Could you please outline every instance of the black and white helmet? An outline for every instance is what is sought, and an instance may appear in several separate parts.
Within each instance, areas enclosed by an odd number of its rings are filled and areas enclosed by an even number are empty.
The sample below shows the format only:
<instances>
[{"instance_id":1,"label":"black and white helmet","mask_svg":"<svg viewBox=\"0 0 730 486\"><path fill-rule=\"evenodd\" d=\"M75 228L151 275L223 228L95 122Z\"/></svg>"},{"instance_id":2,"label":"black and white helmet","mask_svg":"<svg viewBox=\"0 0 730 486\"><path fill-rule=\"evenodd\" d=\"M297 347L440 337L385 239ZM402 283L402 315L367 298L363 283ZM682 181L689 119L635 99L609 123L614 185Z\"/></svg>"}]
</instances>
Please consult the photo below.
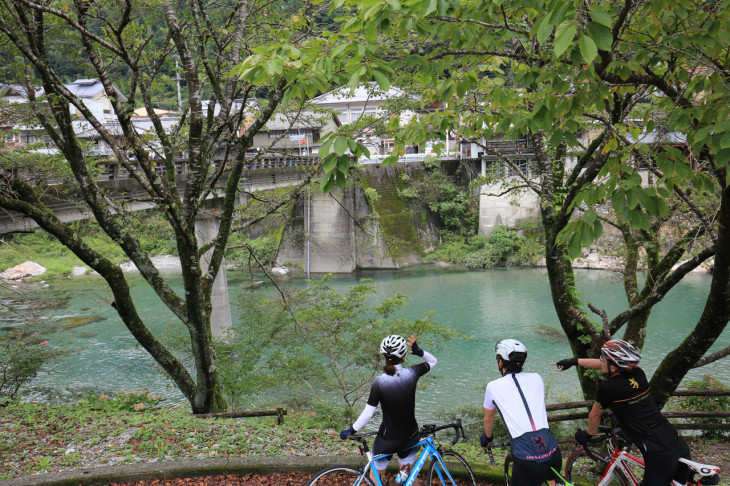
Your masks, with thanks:
<instances>
[{"instance_id":1,"label":"black and white helmet","mask_svg":"<svg viewBox=\"0 0 730 486\"><path fill-rule=\"evenodd\" d=\"M496 343L495 350L496 356L506 362L508 361L521 364L525 362L527 355L526 347L521 342L514 339L504 339Z\"/></svg>"},{"instance_id":2,"label":"black and white helmet","mask_svg":"<svg viewBox=\"0 0 730 486\"><path fill-rule=\"evenodd\" d=\"M407 347L406 339L399 335L390 335L382 340L380 347L380 353L384 355L387 359L402 358L406 355Z\"/></svg>"},{"instance_id":3,"label":"black and white helmet","mask_svg":"<svg viewBox=\"0 0 730 486\"><path fill-rule=\"evenodd\" d=\"M622 340L612 340L605 343L601 349L601 357L613 363L619 368L627 370L636 367L641 358L640 352L631 344Z\"/></svg>"}]
</instances>

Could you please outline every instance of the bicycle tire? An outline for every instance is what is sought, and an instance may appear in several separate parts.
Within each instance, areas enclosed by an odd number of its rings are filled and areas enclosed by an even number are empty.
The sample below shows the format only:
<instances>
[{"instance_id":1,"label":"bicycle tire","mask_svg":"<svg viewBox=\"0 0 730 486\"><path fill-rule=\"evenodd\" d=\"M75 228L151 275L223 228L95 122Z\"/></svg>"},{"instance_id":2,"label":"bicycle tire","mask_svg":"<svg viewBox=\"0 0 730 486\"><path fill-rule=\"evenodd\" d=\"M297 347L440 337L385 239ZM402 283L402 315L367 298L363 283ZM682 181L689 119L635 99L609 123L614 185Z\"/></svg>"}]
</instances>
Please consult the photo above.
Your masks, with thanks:
<instances>
[{"instance_id":1,"label":"bicycle tire","mask_svg":"<svg viewBox=\"0 0 730 486\"><path fill-rule=\"evenodd\" d=\"M465 459L457 453L449 450L441 452L441 457L454 481L450 481L446 475L442 473L443 481L438 473L440 465L437 459L433 459L429 467L427 485L430 486L476 486L476 480L473 471Z\"/></svg>"},{"instance_id":2,"label":"bicycle tire","mask_svg":"<svg viewBox=\"0 0 730 486\"><path fill-rule=\"evenodd\" d=\"M352 486L359 477L362 476L362 471L354 467L343 465L336 465L321 470L314 474L307 484L307 486ZM374 484L368 476L362 478L361 485L374 486Z\"/></svg>"},{"instance_id":3,"label":"bicycle tire","mask_svg":"<svg viewBox=\"0 0 730 486\"><path fill-rule=\"evenodd\" d=\"M505 456L504 468L505 486L511 486L512 482L511 479L512 473L511 469L513 461L513 456L509 453Z\"/></svg>"},{"instance_id":4,"label":"bicycle tire","mask_svg":"<svg viewBox=\"0 0 730 486\"><path fill-rule=\"evenodd\" d=\"M585 480L585 484L595 485L601 480L606 469L607 463L603 461L597 461L590 456L583 450L577 450L571 454L566 462L565 471L565 479L574 484L579 484L581 479ZM624 477L621 471L616 471L613 478L607 484L613 486L630 486L630 483Z\"/></svg>"}]
</instances>

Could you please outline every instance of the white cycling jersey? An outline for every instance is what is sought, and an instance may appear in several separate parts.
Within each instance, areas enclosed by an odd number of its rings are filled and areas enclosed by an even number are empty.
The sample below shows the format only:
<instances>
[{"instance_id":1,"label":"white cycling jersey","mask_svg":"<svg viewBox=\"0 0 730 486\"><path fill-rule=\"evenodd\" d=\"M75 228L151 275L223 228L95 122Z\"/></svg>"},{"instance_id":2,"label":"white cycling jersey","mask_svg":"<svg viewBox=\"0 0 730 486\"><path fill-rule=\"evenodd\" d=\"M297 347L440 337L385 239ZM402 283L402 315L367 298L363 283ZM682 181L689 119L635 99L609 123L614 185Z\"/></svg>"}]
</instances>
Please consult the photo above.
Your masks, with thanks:
<instances>
[{"instance_id":1,"label":"white cycling jersey","mask_svg":"<svg viewBox=\"0 0 730 486\"><path fill-rule=\"evenodd\" d=\"M545 407L544 384L542 377L536 373L528 373L520 372L515 375L524 394L531 413L533 422L529 418L523 401L510 373L506 373L502 378L489 382L486 388L483 406L487 410L498 408L512 438L518 437L527 432L543 429L548 427L547 415Z\"/></svg>"}]
</instances>

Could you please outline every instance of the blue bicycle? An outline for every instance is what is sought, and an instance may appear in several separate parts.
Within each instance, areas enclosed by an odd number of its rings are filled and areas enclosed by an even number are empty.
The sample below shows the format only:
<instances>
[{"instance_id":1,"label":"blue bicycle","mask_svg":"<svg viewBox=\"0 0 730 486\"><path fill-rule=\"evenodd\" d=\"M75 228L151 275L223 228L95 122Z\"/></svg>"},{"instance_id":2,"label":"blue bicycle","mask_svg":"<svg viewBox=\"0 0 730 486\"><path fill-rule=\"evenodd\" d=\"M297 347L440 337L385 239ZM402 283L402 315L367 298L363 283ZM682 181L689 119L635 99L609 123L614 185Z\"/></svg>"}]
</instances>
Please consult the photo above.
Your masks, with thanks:
<instances>
[{"instance_id":1,"label":"blue bicycle","mask_svg":"<svg viewBox=\"0 0 730 486\"><path fill-rule=\"evenodd\" d=\"M450 442L453 446L464 434L461 421L457 419L454 423L440 426L432 425L425 425L419 430L419 434L422 439L412 447L423 447L408 477L401 485L406 486L411 486L415 483L417 476L428 460L427 486L476 486L476 481L472 470L464 458L453 450L446 450L434 439L437 431L453 428L455 432L455 438ZM337 465L323 469L315 474L306 486L356 486L360 485L375 486L385 486L389 485L380 476L376 468L372 467L374 460L391 455L387 454L373 456L367 444L367 438L377 434L375 433L348 435L348 439L354 440L360 443L359 449L361 454L367 458L367 462L355 467L347 465ZM370 477L370 470L375 478L375 483Z\"/></svg>"}]
</instances>

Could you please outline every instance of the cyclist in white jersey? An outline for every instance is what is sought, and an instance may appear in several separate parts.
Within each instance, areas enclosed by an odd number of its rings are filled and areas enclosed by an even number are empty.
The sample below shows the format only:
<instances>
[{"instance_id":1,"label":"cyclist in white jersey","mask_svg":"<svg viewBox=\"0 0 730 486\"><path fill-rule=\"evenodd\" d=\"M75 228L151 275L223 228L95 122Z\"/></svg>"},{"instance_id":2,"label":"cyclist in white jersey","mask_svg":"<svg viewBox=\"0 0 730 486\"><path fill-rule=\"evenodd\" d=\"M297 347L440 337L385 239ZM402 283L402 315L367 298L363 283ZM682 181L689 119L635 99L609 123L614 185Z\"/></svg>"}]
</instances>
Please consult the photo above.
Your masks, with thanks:
<instances>
[{"instance_id":1,"label":"cyclist in white jersey","mask_svg":"<svg viewBox=\"0 0 730 486\"><path fill-rule=\"evenodd\" d=\"M512 474L512 484L523 486L540 486L546 481L553 486L560 477L553 471L559 471L562 465L562 456L556 439L548 428L545 400L544 384L540 375L536 373L526 373L521 371L527 356L527 350L522 343L514 339L506 339L498 342L495 349L498 369L502 377L489 383L486 388L484 402L484 433L480 439L481 447L486 447L493 439L494 421L498 410L502 417L512 441L511 452L514 458Z\"/></svg>"},{"instance_id":2,"label":"cyclist in white jersey","mask_svg":"<svg viewBox=\"0 0 730 486\"><path fill-rule=\"evenodd\" d=\"M385 470L393 453L397 453L401 470L408 474L415 460L417 448L408 449L419 441L418 433L418 425L415 418L415 394L418 379L432 369L437 364L437 359L429 353L421 349L416 342L416 338L412 334L408 340L398 335L389 335L381 341L380 351L386 361L383 374L377 377L373 382L367 404L360 416L350 428L340 432L340 437L344 439L364 427L373 416L378 404L381 404L383 418L372 448L373 455L392 453L387 457L374 462L379 474ZM411 353L422 358L425 362L406 368L402 366L409 346Z\"/></svg>"}]
</instances>

